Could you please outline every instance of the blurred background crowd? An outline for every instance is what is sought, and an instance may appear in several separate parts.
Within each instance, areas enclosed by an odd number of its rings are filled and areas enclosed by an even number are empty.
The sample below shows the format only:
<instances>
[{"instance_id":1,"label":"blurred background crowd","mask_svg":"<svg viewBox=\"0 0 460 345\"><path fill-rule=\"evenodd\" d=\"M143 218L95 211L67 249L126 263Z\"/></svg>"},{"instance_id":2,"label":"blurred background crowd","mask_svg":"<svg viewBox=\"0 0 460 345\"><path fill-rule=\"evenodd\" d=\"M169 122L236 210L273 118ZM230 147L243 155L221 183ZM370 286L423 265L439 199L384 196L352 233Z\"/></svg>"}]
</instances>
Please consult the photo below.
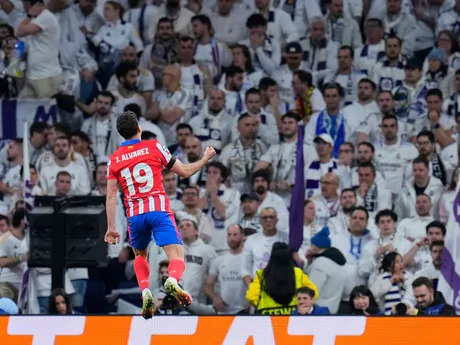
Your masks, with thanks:
<instances>
[{"instance_id":1,"label":"blurred background crowd","mask_svg":"<svg viewBox=\"0 0 460 345\"><path fill-rule=\"evenodd\" d=\"M24 164L30 164L32 196L106 195L108 157L122 143L115 126L117 116L128 109L138 115L143 140L157 139L185 164L200 159L205 146L213 146L219 154L206 168L186 180L165 169L162 182L172 204L185 248L186 270L181 283L194 299L188 309L180 309L162 288L168 265L164 252L151 241L149 259L158 313L227 314L264 314L455 315L455 311L437 289L443 263L447 222L455 202L458 179L458 131L460 123L460 0L145 0L0 0L0 48L3 148L0 153L0 311L13 310L9 300L17 301L30 253L24 214ZM123 237L121 243L107 248L108 263L95 268L67 269L64 287L52 291L50 269L34 268L34 293L40 309L28 312L55 314L137 312L141 302L134 274L125 211L120 194L117 213L117 228ZM5 133L19 119L29 119L29 140ZM28 145L31 162L24 162L23 145ZM55 116L43 117L43 108L55 110Z\"/></svg>"}]
</instances>

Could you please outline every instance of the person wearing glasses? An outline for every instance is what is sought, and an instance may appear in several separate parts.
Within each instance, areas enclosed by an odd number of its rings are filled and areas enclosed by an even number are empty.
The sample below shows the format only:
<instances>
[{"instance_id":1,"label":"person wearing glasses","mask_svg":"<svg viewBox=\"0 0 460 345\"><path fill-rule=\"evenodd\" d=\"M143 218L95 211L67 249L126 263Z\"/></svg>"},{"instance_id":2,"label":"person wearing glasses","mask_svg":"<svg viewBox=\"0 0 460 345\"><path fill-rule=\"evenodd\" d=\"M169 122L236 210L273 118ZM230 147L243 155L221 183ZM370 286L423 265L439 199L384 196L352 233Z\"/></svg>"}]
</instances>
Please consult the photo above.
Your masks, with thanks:
<instances>
[{"instance_id":1,"label":"person wearing glasses","mask_svg":"<svg viewBox=\"0 0 460 345\"><path fill-rule=\"evenodd\" d=\"M289 236L287 232L279 231L277 227L277 214L274 208L268 207L262 210L260 214L260 220L263 231L248 237L244 245L243 254L244 258L243 260L244 264L242 270L243 280L248 287L257 271L265 268L267 265L270 259L273 244L279 242L288 243Z\"/></svg>"}]
</instances>

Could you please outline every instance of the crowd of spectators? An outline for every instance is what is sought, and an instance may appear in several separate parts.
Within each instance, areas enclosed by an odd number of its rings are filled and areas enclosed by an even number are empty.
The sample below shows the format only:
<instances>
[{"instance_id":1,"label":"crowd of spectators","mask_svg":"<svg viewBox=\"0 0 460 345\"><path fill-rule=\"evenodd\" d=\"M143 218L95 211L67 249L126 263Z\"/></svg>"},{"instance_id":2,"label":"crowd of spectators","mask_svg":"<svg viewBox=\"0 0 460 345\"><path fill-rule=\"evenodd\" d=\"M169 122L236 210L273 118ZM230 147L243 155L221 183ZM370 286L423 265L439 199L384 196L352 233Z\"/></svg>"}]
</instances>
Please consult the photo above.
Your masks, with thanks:
<instances>
[{"instance_id":1,"label":"crowd of spectators","mask_svg":"<svg viewBox=\"0 0 460 345\"><path fill-rule=\"evenodd\" d=\"M157 140L184 163L197 162L206 146L213 146L218 154L203 170L185 180L164 169L162 182L172 205L184 244L186 268L181 284L193 296L193 305L182 311L161 288L168 268L165 253L153 241L149 247L150 279L159 313L230 314L255 314L450 315L455 313L437 289L447 224L455 197L458 180L458 132L460 124L460 0L242 0L188 1L177 0L75 0L0 0L0 89L3 99L17 99L17 103L55 98L59 111L58 123L32 122L28 140L15 139L5 143L0 153L0 312L3 300L16 300L30 254L27 229L24 223L24 163L30 165L33 196L106 195L108 157L122 143L115 126L117 116L128 110L138 115L143 140ZM40 313L57 314L111 312L123 289L136 286L124 207L121 193L117 207L117 229L121 234L121 243L107 247L108 266L67 269L63 288L52 291L50 268L34 268L35 286ZM289 213L298 163L296 159L299 124L304 126L303 143L305 190L303 242L298 251L289 250ZM30 162L24 162L23 145L29 145Z\"/></svg>"}]
</instances>

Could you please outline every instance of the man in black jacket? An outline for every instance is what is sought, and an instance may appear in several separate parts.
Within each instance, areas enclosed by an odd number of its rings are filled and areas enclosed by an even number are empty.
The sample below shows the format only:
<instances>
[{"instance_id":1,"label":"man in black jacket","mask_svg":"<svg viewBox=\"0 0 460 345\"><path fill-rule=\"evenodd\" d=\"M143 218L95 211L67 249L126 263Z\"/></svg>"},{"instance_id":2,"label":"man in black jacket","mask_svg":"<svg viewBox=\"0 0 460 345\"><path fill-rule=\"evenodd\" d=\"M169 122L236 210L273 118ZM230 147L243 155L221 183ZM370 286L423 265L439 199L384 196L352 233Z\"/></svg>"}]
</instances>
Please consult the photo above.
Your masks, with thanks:
<instances>
[{"instance_id":1,"label":"man in black jacket","mask_svg":"<svg viewBox=\"0 0 460 345\"><path fill-rule=\"evenodd\" d=\"M456 314L455 309L451 305L447 304L441 292L434 292L433 284L431 280L425 277L419 277L413 281L412 285L413 291L416 301L415 311L415 315L422 315L445 316L455 316Z\"/></svg>"}]
</instances>

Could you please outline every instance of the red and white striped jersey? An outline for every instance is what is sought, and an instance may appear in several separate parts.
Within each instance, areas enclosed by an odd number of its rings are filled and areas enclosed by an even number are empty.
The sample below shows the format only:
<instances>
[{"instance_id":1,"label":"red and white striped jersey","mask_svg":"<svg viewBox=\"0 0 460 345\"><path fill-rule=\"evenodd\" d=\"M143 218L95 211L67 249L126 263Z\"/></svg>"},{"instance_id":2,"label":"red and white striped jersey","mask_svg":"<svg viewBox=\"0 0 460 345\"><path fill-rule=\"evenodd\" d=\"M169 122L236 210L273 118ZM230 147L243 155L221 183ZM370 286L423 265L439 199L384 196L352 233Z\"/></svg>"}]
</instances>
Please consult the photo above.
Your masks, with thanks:
<instances>
[{"instance_id":1,"label":"red and white striped jersey","mask_svg":"<svg viewBox=\"0 0 460 345\"><path fill-rule=\"evenodd\" d=\"M107 180L117 180L121 186L125 205L128 218L136 215L155 211L168 212L172 212L169 200L165 193L162 181L162 171L164 167L172 167L175 161L167 148L163 146L156 140L152 140L142 141L137 139L123 142L116 152L111 155L108 163L107 172Z\"/></svg>"}]
</instances>

